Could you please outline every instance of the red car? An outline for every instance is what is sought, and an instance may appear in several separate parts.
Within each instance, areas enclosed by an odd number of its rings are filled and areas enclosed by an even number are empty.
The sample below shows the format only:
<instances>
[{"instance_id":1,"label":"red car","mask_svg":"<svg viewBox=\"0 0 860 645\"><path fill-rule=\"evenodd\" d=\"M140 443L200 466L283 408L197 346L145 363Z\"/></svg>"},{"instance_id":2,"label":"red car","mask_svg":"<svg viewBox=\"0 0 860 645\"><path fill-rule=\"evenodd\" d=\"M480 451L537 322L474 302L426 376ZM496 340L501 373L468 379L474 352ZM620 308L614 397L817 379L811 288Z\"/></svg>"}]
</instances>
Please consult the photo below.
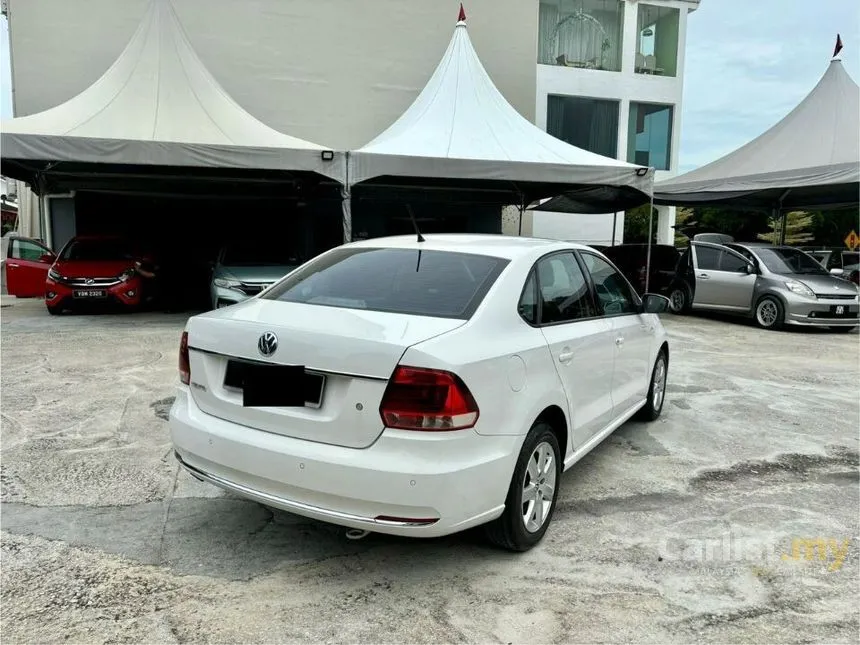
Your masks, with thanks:
<instances>
[{"instance_id":1,"label":"red car","mask_svg":"<svg viewBox=\"0 0 860 645\"><path fill-rule=\"evenodd\" d=\"M139 255L129 241L120 237L80 236L70 240L62 250L48 273L44 288L46 307L52 315L82 304L112 304L134 309L141 304L142 279L134 267Z\"/></svg>"}]
</instances>

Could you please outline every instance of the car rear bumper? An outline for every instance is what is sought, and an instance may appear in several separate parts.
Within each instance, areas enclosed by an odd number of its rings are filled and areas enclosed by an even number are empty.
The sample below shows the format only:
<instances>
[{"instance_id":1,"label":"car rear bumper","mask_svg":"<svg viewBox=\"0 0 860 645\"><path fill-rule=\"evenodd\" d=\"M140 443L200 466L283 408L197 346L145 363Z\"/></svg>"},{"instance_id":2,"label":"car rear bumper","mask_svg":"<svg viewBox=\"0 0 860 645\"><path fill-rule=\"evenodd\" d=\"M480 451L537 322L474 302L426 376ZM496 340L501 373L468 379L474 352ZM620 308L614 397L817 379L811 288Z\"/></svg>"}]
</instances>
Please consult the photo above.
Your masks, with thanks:
<instances>
[{"instance_id":1,"label":"car rear bumper","mask_svg":"<svg viewBox=\"0 0 860 645\"><path fill-rule=\"evenodd\" d=\"M446 433L422 433L386 430L368 449L354 449L291 438L246 427L208 415L197 407L187 387L181 385L170 413L171 436L179 463L197 478L266 505L325 522L375 532L418 537L434 537L455 533L490 521L501 514L522 439L516 436L482 436L471 430Z\"/></svg>"},{"instance_id":2,"label":"car rear bumper","mask_svg":"<svg viewBox=\"0 0 860 645\"><path fill-rule=\"evenodd\" d=\"M845 326L850 327L860 325L860 308L856 300L832 300L818 299L820 300L801 303L795 302L790 303L786 323L790 325L822 327L830 327ZM844 307L843 313L836 313L836 307Z\"/></svg>"}]
</instances>

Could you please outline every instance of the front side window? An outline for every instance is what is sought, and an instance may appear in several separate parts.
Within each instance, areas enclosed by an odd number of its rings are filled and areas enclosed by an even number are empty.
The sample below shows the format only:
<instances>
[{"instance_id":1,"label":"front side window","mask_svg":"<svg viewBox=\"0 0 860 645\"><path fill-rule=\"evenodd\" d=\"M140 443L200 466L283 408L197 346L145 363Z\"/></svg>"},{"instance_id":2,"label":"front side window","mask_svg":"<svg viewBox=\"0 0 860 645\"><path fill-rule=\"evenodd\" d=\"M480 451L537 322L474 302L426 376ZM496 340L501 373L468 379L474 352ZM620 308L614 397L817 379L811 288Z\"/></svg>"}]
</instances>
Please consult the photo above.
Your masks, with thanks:
<instances>
[{"instance_id":1,"label":"front side window","mask_svg":"<svg viewBox=\"0 0 860 645\"><path fill-rule=\"evenodd\" d=\"M677 65L680 23L680 9L639 3L637 22L637 47L635 55L635 73L675 77L677 73Z\"/></svg>"},{"instance_id":2,"label":"front side window","mask_svg":"<svg viewBox=\"0 0 860 645\"><path fill-rule=\"evenodd\" d=\"M547 99L547 132L557 138L582 149L615 159L618 154L618 139L619 105L617 101L555 95L549 95Z\"/></svg>"},{"instance_id":3,"label":"front side window","mask_svg":"<svg viewBox=\"0 0 860 645\"><path fill-rule=\"evenodd\" d=\"M631 314L638 312L638 305L628 284L621 274L610 264L600 257L587 253L581 253L582 257L587 270L591 277L602 313L607 316Z\"/></svg>"},{"instance_id":4,"label":"front side window","mask_svg":"<svg viewBox=\"0 0 860 645\"><path fill-rule=\"evenodd\" d=\"M538 64L557 65L581 69L592 69L620 72L622 59L622 39L625 3L617 0L541 0L539 7Z\"/></svg>"},{"instance_id":5,"label":"front side window","mask_svg":"<svg viewBox=\"0 0 860 645\"><path fill-rule=\"evenodd\" d=\"M719 270L720 255L722 251L716 248L704 246L698 246L695 248L696 258L696 267L701 270L709 270L714 271Z\"/></svg>"},{"instance_id":6,"label":"front side window","mask_svg":"<svg viewBox=\"0 0 860 645\"><path fill-rule=\"evenodd\" d=\"M262 299L316 305L445 318L469 319L509 261L500 257L433 250L390 248L353 247L335 249L302 266L262 295Z\"/></svg>"},{"instance_id":7,"label":"front side window","mask_svg":"<svg viewBox=\"0 0 860 645\"><path fill-rule=\"evenodd\" d=\"M596 312L586 279L572 253L563 253L550 256L539 261L537 266L541 311L540 319L542 324L551 324L579 320L595 316Z\"/></svg>"},{"instance_id":8,"label":"front side window","mask_svg":"<svg viewBox=\"0 0 860 645\"><path fill-rule=\"evenodd\" d=\"M671 162L671 147L673 120L673 107L669 105L651 104L631 102L630 106L627 148L627 161L638 165L653 167L658 170L669 170Z\"/></svg>"},{"instance_id":9,"label":"front side window","mask_svg":"<svg viewBox=\"0 0 860 645\"><path fill-rule=\"evenodd\" d=\"M46 249L28 240L13 239L13 251L10 256L17 259L32 261L39 261L43 255L49 253Z\"/></svg>"},{"instance_id":10,"label":"front side window","mask_svg":"<svg viewBox=\"0 0 860 645\"><path fill-rule=\"evenodd\" d=\"M721 253L720 262L720 270L726 272L745 272L746 267L750 264L742 258L737 256L729 252L725 251Z\"/></svg>"}]
</instances>

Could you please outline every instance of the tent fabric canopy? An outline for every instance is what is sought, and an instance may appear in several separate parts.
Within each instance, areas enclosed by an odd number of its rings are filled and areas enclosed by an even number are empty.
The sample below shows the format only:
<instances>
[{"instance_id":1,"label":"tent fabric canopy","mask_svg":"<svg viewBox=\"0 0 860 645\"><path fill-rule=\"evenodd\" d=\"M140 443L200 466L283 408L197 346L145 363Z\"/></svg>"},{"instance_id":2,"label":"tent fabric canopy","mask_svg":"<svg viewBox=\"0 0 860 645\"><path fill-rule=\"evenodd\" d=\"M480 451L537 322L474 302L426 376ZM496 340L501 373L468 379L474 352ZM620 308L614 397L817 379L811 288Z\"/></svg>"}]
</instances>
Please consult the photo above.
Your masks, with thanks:
<instances>
[{"instance_id":1,"label":"tent fabric canopy","mask_svg":"<svg viewBox=\"0 0 860 645\"><path fill-rule=\"evenodd\" d=\"M840 60L834 59L817 85L788 115L760 136L733 152L701 168L655 184L655 204L717 205L726 207L782 209L799 208L838 208L857 204L860 179L860 89L844 69Z\"/></svg>"},{"instance_id":2,"label":"tent fabric canopy","mask_svg":"<svg viewBox=\"0 0 860 645\"><path fill-rule=\"evenodd\" d=\"M54 162L181 167L283 170L311 172L341 181L346 167L342 154L325 155L331 160L322 160L323 146L283 134L262 123L237 104L210 74L192 48L169 0L153 0L129 44L105 74L81 93L62 104L39 113L2 122L2 154L4 165L15 169L45 167Z\"/></svg>"},{"instance_id":3,"label":"tent fabric canopy","mask_svg":"<svg viewBox=\"0 0 860 645\"><path fill-rule=\"evenodd\" d=\"M349 154L348 183L356 187L389 181L419 185L423 182L446 183L438 180L456 180L476 187L482 185L504 185L525 197L527 201L559 194L567 190L598 186L613 187L614 191L592 193L593 198L618 198L623 195L642 203L651 196L654 171L577 148L548 134L520 115L496 88L476 54L467 31L465 19L462 13L446 52L429 81L409 108L387 129L363 147Z\"/></svg>"}]
</instances>

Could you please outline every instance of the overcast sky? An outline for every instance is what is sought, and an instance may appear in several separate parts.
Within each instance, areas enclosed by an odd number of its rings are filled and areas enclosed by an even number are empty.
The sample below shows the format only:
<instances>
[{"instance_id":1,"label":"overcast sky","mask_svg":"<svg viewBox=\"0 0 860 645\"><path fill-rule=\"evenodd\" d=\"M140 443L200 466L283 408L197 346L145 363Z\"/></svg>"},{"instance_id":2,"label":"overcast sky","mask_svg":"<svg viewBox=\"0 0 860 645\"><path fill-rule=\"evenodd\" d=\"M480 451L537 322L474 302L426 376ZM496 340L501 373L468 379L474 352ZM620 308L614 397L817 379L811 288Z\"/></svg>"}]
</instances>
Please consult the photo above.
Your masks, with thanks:
<instances>
[{"instance_id":1,"label":"overcast sky","mask_svg":"<svg viewBox=\"0 0 860 645\"><path fill-rule=\"evenodd\" d=\"M860 77L860 0L702 0L700 8L689 16L684 96L681 116L682 138L679 170L683 172L707 163L740 146L764 131L786 114L812 89L826 69L839 31L845 47L842 53L843 63L856 82ZM4 17L1 30L2 74L0 79L2 118L11 117L11 105L7 23Z\"/></svg>"}]
</instances>

